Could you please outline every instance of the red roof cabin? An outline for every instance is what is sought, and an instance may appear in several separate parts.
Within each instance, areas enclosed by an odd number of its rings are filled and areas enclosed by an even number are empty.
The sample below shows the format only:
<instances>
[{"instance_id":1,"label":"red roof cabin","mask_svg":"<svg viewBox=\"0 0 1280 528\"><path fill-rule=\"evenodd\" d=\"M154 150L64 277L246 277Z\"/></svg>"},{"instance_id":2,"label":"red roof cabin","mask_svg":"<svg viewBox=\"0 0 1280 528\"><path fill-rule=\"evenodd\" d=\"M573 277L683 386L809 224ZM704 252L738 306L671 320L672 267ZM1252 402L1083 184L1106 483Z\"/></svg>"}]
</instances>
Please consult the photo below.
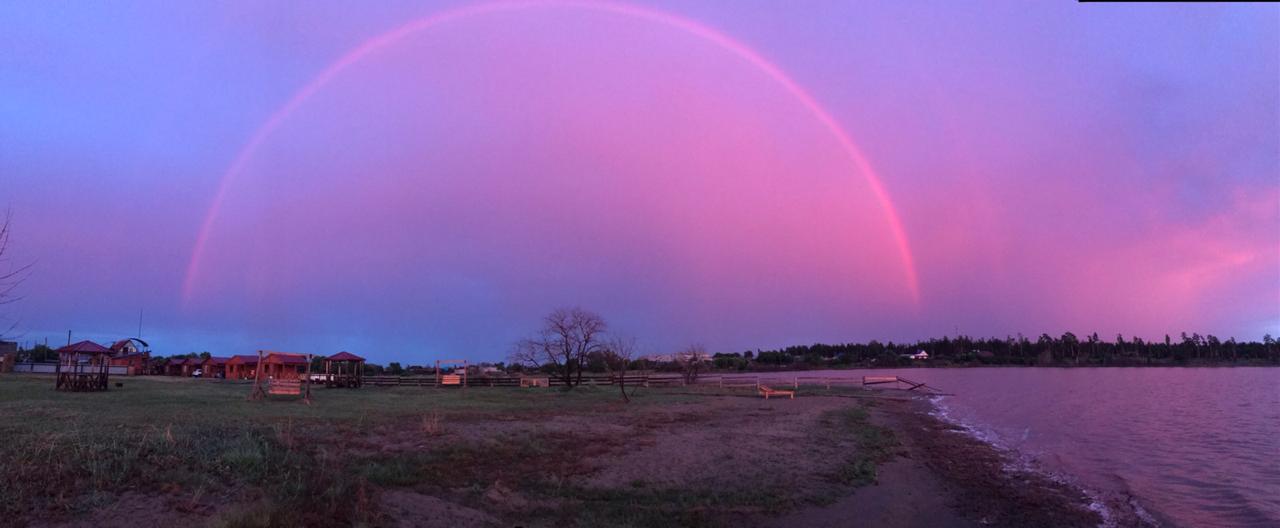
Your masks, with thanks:
<instances>
[{"instance_id":1,"label":"red roof cabin","mask_svg":"<svg viewBox=\"0 0 1280 528\"><path fill-rule=\"evenodd\" d=\"M189 377L196 368L199 368L201 359L197 358L170 358L165 368L166 375L175 376Z\"/></svg>"},{"instance_id":2,"label":"red roof cabin","mask_svg":"<svg viewBox=\"0 0 1280 528\"><path fill-rule=\"evenodd\" d=\"M68 391L105 391L108 387L108 369L110 364L111 350L90 341L82 341L58 349L59 360L56 370L55 390Z\"/></svg>"},{"instance_id":3,"label":"red roof cabin","mask_svg":"<svg viewBox=\"0 0 1280 528\"><path fill-rule=\"evenodd\" d=\"M284 379L295 380L302 378L302 373L308 365L307 355L294 353L276 352L266 352L262 363L263 375L269 379Z\"/></svg>"},{"instance_id":4,"label":"red roof cabin","mask_svg":"<svg viewBox=\"0 0 1280 528\"><path fill-rule=\"evenodd\" d=\"M227 361L225 366L227 379L236 379L240 380L253 379L258 365L259 359L258 355L234 355Z\"/></svg>"},{"instance_id":5,"label":"red roof cabin","mask_svg":"<svg viewBox=\"0 0 1280 528\"><path fill-rule=\"evenodd\" d=\"M259 350L260 360L250 396L250 400L265 400L269 395L301 395L304 402L310 403L310 373L311 355L305 354L265 351Z\"/></svg>"},{"instance_id":6,"label":"red roof cabin","mask_svg":"<svg viewBox=\"0 0 1280 528\"><path fill-rule=\"evenodd\" d=\"M227 373L227 364L230 358L222 357L214 357L212 356L204 360L201 367L203 372L203 376L207 378L225 378Z\"/></svg>"}]
</instances>

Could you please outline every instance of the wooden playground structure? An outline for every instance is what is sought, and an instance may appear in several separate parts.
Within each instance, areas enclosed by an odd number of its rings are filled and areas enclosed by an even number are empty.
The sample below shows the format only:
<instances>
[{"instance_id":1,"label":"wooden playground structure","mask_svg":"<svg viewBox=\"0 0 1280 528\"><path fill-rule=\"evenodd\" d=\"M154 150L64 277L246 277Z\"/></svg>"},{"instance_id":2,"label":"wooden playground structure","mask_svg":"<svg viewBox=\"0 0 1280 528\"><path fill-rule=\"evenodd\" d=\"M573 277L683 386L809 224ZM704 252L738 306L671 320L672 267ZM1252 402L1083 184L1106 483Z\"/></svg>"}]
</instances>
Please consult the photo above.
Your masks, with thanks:
<instances>
[{"instance_id":1,"label":"wooden playground structure","mask_svg":"<svg viewBox=\"0 0 1280 528\"><path fill-rule=\"evenodd\" d=\"M457 360L448 359L444 360L436 360L435 365L436 387L449 386L458 386L463 388L467 388L467 376L468 364L467 360ZM453 374L442 374L442 366L453 367ZM461 374L456 374L459 364L461 367Z\"/></svg>"},{"instance_id":2,"label":"wooden playground structure","mask_svg":"<svg viewBox=\"0 0 1280 528\"><path fill-rule=\"evenodd\" d=\"M312 354L259 351L257 364L249 400L265 400L270 395L301 396L304 403L310 403L311 395L311 370ZM305 374L300 378L297 366L305 363Z\"/></svg>"},{"instance_id":3,"label":"wooden playground structure","mask_svg":"<svg viewBox=\"0 0 1280 528\"><path fill-rule=\"evenodd\" d=\"M108 391L108 376L111 354L110 349L89 341L82 341L74 344L70 344L57 350L59 360L55 369L56 377L55 390L78 392Z\"/></svg>"}]
</instances>

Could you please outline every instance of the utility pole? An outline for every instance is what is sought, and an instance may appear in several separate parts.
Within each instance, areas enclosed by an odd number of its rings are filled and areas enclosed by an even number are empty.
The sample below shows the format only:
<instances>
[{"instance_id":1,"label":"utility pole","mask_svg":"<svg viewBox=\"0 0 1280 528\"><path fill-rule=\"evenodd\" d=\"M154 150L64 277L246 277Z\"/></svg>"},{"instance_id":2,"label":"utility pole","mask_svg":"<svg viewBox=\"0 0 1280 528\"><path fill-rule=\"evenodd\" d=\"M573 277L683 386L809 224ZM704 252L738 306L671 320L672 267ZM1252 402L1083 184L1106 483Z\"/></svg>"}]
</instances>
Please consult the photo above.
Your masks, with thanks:
<instances>
[{"instance_id":1,"label":"utility pole","mask_svg":"<svg viewBox=\"0 0 1280 528\"><path fill-rule=\"evenodd\" d=\"M142 317L142 309L140 306L139 313L138 326L137 339L141 339Z\"/></svg>"},{"instance_id":2,"label":"utility pole","mask_svg":"<svg viewBox=\"0 0 1280 528\"><path fill-rule=\"evenodd\" d=\"M70 330L68 330L68 334L67 343L68 347L71 343L71 339L72 331Z\"/></svg>"}]
</instances>

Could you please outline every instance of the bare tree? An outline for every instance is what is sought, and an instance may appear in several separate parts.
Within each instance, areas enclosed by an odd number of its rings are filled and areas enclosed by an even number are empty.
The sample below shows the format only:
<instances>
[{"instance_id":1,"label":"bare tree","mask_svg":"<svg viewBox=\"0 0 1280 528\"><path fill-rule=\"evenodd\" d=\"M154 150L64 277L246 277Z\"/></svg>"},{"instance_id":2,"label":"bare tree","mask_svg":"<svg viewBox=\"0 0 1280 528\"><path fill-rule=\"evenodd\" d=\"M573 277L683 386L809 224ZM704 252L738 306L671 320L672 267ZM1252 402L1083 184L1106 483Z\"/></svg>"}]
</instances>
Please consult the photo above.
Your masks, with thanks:
<instances>
[{"instance_id":1,"label":"bare tree","mask_svg":"<svg viewBox=\"0 0 1280 528\"><path fill-rule=\"evenodd\" d=\"M604 350L604 336L607 326L602 317L590 311L575 307L557 309L544 318L542 327L535 336L519 341L510 356L510 360L536 368L545 365L552 365L568 388L580 383L587 355Z\"/></svg>"},{"instance_id":2,"label":"bare tree","mask_svg":"<svg viewBox=\"0 0 1280 528\"><path fill-rule=\"evenodd\" d=\"M10 263L10 259L6 256L10 239L11 219L11 213L6 211L3 220L0 224L0 305L10 304L20 299L15 293L17 288L25 276L26 272L30 269L30 265L13 267ZM17 327L17 322L15 321L6 328L0 330L0 337L3 337Z\"/></svg>"},{"instance_id":3,"label":"bare tree","mask_svg":"<svg viewBox=\"0 0 1280 528\"><path fill-rule=\"evenodd\" d=\"M636 339L629 337L615 336L607 341L602 351L605 365L611 377L616 379L624 402L629 403L631 395L626 390L625 379L628 367L632 360L636 350Z\"/></svg>"},{"instance_id":4,"label":"bare tree","mask_svg":"<svg viewBox=\"0 0 1280 528\"><path fill-rule=\"evenodd\" d=\"M685 385L696 383L698 376L705 365L707 358L707 354L704 346L700 344L694 344L675 354L673 360L680 368L683 374Z\"/></svg>"}]
</instances>

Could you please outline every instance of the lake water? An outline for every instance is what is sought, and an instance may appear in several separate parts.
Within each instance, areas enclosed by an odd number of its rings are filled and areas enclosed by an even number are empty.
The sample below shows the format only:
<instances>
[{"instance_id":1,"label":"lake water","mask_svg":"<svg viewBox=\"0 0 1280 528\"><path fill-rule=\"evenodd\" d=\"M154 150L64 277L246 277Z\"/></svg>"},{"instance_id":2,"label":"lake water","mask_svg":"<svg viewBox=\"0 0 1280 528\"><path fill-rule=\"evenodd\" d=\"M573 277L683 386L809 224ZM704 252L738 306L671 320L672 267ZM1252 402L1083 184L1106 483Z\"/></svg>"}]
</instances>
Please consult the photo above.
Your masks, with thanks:
<instances>
[{"instance_id":1,"label":"lake water","mask_svg":"<svg viewBox=\"0 0 1280 528\"><path fill-rule=\"evenodd\" d=\"M1165 526L1227 527L1280 526L1280 368L968 368L960 369L908 369L805 372L799 374L859 378L865 375L901 375L955 394L935 401L941 415L969 428L973 434L1003 448L1012 449L1036 467L1076 483L1099 497L1133 503L1150 514L1152 522ZM789 379L794 373L777 374Z\"/></svg>"}]
</instances>

